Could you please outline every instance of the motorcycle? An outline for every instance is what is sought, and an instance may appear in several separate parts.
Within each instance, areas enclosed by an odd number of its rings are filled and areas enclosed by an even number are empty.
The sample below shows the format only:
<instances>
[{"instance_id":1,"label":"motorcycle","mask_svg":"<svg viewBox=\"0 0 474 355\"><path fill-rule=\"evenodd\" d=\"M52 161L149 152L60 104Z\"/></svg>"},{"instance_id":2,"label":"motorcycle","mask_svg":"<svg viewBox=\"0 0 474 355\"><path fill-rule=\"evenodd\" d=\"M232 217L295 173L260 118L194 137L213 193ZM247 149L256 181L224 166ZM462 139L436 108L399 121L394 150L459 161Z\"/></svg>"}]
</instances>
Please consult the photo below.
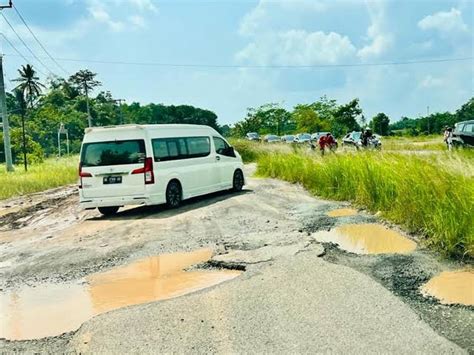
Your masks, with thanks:
<instances>
[{"instance_id":1,"label":"motorcycle","mask_svg":"<svg viewBox=\"0 0 474 355\"><path fill-rule=\"evenodd\" d=\"M378 137L374 136L367 139L367 145L364 145L362 141L363 140L358 141L356 144L357 151L358 150L362 149L381 150L382 146L382 143Z\"/></svg>"}]
</instances>

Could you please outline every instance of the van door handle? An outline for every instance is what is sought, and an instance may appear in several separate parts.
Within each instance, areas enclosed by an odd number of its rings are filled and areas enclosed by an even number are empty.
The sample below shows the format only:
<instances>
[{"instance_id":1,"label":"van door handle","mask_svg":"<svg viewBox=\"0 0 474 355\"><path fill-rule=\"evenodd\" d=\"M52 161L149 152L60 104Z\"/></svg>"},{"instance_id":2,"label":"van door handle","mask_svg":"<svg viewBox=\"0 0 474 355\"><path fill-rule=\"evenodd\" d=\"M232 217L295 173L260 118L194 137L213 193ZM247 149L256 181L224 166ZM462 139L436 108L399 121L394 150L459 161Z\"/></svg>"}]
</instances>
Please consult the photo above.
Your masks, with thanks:
<instances>
[{"instance_id":1,"label":"van door handle","mask_svg":"<svg viewBox=\"0 0 474 355\"><path fill-rule=\"evenodd\" d=\"M216 160L219 161L220 161L220 156L216 156Z\"/></svg>"}]
</instances>

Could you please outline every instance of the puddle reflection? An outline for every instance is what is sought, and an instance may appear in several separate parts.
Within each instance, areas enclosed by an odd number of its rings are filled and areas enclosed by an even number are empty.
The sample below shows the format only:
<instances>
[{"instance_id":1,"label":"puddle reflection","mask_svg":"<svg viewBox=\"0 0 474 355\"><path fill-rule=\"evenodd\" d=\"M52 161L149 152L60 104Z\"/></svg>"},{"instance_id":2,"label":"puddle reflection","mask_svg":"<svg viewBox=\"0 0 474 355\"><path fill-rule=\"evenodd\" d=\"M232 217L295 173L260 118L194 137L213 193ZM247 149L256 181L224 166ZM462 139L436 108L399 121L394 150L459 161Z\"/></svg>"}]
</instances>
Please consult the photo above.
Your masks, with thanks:
<instances>
[{"instance_id":1,"label":"puddle reflection","mask_svg":"<svg viewBox=\"0 0 474 355\"><path fill-rule=\"evenodd\" d=\"M433 278L420 288L422 292L425 296L431 296L437 298L442 304L458 304L474 306L474 270L456 270L458 271L443 272Z\"/></svg>"},{"instance_id":2,"label":"puddle reflection","mask_svg":"<svg viewBox=\"0 0 474 355\"><path fill-rule=\"evenodd\" d=\"M175 297L206 288L238 276L241 272L232 270L210 271L182 271L188 267L209 260L212 255L212 250L204 249L189 253L166 254L141 260L134 263L105 272L90 275L80 284L43 284L37 287L24 287L19 290L6 292L0 295L0 337L15 340L31 339L57 335L79 328L81 324L94 316L117 308Z\"/></svg>"},{"instance_id":3,"label":"puddle reflection","mask_svg":"<svg viewBox=\"0 0 474 355\"><path fill-rule=\"evenodd\" d=\"M341 249L358 254L375 254L398 253L409 253L416 249L416 243L400 234L381 225L375 224L347 224L328 231L318 232L314 236L318 242L330 242L338 244Z\"/></svg>"},{"instance_id":4,"label":"puddle reflection","mask_svg":"<svg viewBox=\"0 0 474 355\"><path fill-rule=\"evenodd\" d=\"M338 209L332 210L327 213L327 216L332 217L341 217L354 216L358 214L358 211L354 209L350 208L341 208L343 209Z\"/></svg>"}]
</instances>

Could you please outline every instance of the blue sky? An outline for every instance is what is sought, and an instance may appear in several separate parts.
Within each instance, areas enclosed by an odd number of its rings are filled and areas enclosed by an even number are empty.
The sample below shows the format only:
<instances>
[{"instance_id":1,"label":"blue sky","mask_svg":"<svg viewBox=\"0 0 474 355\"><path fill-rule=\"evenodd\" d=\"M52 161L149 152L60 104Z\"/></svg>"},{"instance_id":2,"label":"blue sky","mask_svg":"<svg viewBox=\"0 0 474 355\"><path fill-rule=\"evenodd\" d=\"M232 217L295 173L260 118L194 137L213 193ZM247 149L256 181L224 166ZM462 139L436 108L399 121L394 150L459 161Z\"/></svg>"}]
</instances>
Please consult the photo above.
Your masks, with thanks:
<instances>
[{"instance_id":1,"label":"blue sky","mask_svg":"<svg viewBox=\"0 0 474 355\"><path fill-rule=\"evenodd\" d=\"M247 108L270 102L277 102L288 108L298 103L313 102L324 94L343 103L357 96L367 118L384 111L395 121L402 116L415 116L425 113L428 105L431 111L453 111L474 95L474 60L465 61L386 66L293 68L267 68L273 66L307 66L374 63L474 57L474 2L470 0L367 0L170 0L164 1L142 0L15 0L15 4L37 36L54 57L76 59L80 62L59 61L70 74L85 67L97 73L106 90L110 90L115 97L142 103L189 104L210 109L218 114L220 123L232 123L244 118ZM48 59L12 10L4 10L4 14L25 40L51 71L61 75L65 74ZM87 63L80 60L188 64L211 64L237 66L229 68L148 66ZM11 79L17 76L16 69L25 62L1 39L6 77ZM0 17L0 29L22 53L29 54ZM48 71L32 59L32 64L44 72ZM262 66L266 68L251 68L247 66Z\"/></svg>"}]
</instances>

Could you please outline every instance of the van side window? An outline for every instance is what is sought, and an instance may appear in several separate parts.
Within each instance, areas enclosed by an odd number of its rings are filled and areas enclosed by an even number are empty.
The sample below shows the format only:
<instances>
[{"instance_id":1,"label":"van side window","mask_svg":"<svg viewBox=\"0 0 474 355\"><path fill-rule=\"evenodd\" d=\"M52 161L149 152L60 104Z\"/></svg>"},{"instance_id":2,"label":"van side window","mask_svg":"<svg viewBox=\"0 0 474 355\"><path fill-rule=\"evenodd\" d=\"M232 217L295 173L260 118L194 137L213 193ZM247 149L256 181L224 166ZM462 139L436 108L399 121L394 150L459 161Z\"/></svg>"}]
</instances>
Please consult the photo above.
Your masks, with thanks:
<instances>
[{"instance_id":1,"label":"van side window","mask_svg":"<svg viewBox=\"0 0 474 355\"><path fill-rule=\"evenodd\" d=\"M206 156L210 154L210 141L208 137L194 137L190 138L186 138L188 150L189 155L192 157L202 157Z\"/></svg>"},{"instance_id":2,"label":"van side window","mask_svg":"<svg viewBox=\"0 0 474 355\"><path fill-rule=\"evenodd\" d=\"M235 157L235 155L234 151L230 149L230 147L227 143L226 141L219 137L213 137L215 148L217 154L231 157Z\"/></svg>"},{"instance_id":3,"label":"van side window","mask_svg":"<svg viewBox=\"0 0 474 355\"><path fill-rule=\"evenodd\" d=\"M155 161L166 161L202 157L206 156L210 154L210 142L208 137L180 137L178 138L169 138L153 139L152 143Z\"/></svg>"}]
</instances>

